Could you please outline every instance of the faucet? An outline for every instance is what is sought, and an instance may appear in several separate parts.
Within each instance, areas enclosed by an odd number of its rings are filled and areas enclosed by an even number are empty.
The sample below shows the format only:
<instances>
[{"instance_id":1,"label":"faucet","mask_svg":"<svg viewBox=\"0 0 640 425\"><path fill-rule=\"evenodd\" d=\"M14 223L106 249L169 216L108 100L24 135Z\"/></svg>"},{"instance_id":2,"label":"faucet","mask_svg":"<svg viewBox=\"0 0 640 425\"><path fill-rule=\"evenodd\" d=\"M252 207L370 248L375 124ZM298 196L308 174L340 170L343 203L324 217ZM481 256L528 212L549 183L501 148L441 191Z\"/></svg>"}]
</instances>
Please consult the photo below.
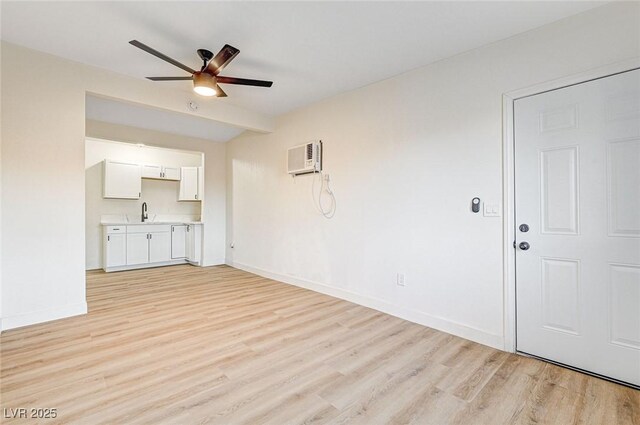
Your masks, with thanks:
<instances>
[{"instance_id":1,"label":"faucet","mask_svg":"<svg viewBox=\"0 0 640 425\"><path fill-rule=\"evenodd\" d=\"M147 203L145 202L143 202L142 206L142 210L141 221L144 222L146 221L144 220L148 220L147 207Z\"/></svg>"}]
</instances>

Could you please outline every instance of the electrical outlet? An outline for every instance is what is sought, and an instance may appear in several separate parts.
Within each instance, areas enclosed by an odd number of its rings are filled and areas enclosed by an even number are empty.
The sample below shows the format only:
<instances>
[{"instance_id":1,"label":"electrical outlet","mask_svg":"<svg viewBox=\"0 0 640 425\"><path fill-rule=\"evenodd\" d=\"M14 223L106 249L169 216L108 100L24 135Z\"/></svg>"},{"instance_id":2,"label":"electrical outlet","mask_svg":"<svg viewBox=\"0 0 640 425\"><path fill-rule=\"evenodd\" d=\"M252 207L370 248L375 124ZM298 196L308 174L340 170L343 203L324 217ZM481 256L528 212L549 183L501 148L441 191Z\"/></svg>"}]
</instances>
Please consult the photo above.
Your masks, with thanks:
<instances>
[{"instance_id":1,"label":"electrical outlet","mask_svg":"<svg viewBox=\"0 0 640 425\"><path fill-rule=\"evenodd\" d=\"M400 286L405 286L405 277L403 273L398 273L397 276L397 285Z\"/></svg>"}]
</instances>

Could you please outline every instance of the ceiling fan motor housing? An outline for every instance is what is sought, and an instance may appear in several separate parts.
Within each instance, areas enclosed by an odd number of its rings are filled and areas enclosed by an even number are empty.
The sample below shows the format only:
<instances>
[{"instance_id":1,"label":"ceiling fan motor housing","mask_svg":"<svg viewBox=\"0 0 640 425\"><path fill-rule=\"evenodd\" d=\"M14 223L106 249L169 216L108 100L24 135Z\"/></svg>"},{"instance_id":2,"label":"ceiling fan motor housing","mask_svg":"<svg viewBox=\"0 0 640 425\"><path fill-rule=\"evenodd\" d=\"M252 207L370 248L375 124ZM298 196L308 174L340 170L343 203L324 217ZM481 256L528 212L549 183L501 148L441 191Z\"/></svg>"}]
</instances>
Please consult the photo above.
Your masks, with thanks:
<instances>
[{"instance_id":1,"label":"ceiling fan motor housing","mask_svg":"<svg viewBox=\"0 0 640 425\"><path fill-rule=\"evenodd\" d=\"M212 52L206 49L198 49L197 52L199 56L205 63L205 64L209 62L214 56Z\"/></svg>"}]
</instances>

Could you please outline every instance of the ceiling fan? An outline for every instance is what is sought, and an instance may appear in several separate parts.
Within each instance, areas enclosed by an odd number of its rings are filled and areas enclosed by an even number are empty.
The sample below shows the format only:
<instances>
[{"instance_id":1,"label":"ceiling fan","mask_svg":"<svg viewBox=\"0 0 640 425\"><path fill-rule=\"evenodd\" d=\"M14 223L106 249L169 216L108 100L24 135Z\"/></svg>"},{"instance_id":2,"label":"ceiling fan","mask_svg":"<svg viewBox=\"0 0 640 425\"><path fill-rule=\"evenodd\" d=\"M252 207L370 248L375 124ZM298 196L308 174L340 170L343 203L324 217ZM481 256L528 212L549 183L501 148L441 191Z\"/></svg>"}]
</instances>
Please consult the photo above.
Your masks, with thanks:
<instances>
[{"instance_id":1,"label":"ceiling fan","mask_svg":"<svg viewBox=\"0 0 640 425\"><path fill-rule=\"evenodd\" d=\"M264 87L271 87L274 82L268 81L220 76L219 72L241 52L238 49L227 44L214 56L211 51L204 49L197 49L198 56L203 60L203 65L199 72L136 40L130 40L130 44L143 50L161 59L190 73L190 77L145 77L150 80L159 81L192 80L195 92L203 96L208 96L227 97L226 93L220 88L219 84L231 84Z\"/></svg>"}]
</instances>

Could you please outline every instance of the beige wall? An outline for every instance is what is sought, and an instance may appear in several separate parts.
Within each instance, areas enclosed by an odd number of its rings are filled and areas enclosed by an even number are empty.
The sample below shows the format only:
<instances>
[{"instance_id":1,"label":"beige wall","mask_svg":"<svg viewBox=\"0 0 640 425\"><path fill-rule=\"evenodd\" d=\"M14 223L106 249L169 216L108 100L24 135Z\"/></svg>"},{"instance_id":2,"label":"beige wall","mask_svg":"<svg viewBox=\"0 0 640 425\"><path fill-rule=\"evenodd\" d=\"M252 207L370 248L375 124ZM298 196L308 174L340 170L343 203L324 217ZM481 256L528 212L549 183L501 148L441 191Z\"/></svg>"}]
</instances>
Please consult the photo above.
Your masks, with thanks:
<instances>
[{"instance_id":1,"label":"beige wall","mask_svg":"<svg viewBox=\"0 0 640 425\"><path fill-rule=\"evenodd\" d=\"M234 243L227 256L229 264L345 298L496 347L504 347L503 219L470 213L470 200L478 195L484 202L502 202L502 94L514 90L640 56L640 3L614 3L434 64L297 110L279 118L274 133L265 135L246 132L228 143L228 241ZM311 193L311 176L289 177L286 173L286 149L316 139L323 139L325 172L329 174L338 205L334 219L326 221L314 208ZM405 273L406 287L396 286L396 273Z\"/></svg>"},{"instance_id":2,"label":"beige wall","mask_svg":"<svg viewBox=\"0 0 640 425\"><path fill-rule=\"evenodd\" d=\"M1 170L2 192L2 256L1 260L2 286L2 325L3 329L64 317L85 312L85 192L84 183L85 96L87 92L180 112L184 111L189 95L183 92L159 87L151 82L120 75L2 42L2 157ZM272 125L271 118L238 108L214 102L202 103L196 115L267 132ZM216 244L204 247L208 260L223 259L223 249ZM214 196L207 215L224 223L223 214L215 210L216 200ZM208 189L224 192L224 166L217 171L222 173L217 185L208 185ZM209 228L205 231L224 233L223 223L221 229ZM215 153L224 156L223 147ZM224 200L219 200L217 206L224 205ZM34 56L38 65L34 66Z\"/></svg>"}]
</instances>

